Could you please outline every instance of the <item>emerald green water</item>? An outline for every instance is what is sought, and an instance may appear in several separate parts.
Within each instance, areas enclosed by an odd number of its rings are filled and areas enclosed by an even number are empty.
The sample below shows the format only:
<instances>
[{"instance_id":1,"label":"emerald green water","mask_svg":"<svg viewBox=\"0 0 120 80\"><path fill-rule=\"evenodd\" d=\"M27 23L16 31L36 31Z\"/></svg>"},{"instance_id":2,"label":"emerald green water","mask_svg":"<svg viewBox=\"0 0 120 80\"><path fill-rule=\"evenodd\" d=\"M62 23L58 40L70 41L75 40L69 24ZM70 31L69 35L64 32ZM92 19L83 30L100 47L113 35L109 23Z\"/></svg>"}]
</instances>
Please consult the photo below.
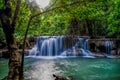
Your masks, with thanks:
<instances>
[{"instance_id":1,"label":"emerald green water","mask_svg":"<svg viewBox=\"0 0 120 80\"><path fill-rule=\"evenodd\" d=\"M118 59L80 59L76 58L78 59L66 59L61 61L57 61L57 63L59 66L61 70L63 70L64 73L62 73L66 76L70 76L74 78L74 80L120 80L120 60Z\"/></svg>"},{"instance_id":2,"label":"emerald green water","mask_svg":"<svg viewBox=\"0 0 120 80\"><path fill-rule=\"evenodd\" d=\"M25 60L25 75L26 79L37 80L54 80L54 77L51 75L55 74L65 76L69 76L73 78L73 80L120 80L120 59L92 59L76 58L72 58L56 59L38 59L32 58L28 58L26 59ZM7 75L8 70L6 66L7 66L7 62L8 62L7 60L3 60L1 61L0 62L0 79L5 76Z\"/></svg>"},{"instance_id":3,"label":"emerald green water","mask_svg":"<svg viewBox=\"0 0 120 80\"><path fill-rule=\"evenodd\" d=\"M7 76L8 72L8 60L3 59L1 60L0 61L0 80L6 76Z\"/></svg>"}]
</instances>

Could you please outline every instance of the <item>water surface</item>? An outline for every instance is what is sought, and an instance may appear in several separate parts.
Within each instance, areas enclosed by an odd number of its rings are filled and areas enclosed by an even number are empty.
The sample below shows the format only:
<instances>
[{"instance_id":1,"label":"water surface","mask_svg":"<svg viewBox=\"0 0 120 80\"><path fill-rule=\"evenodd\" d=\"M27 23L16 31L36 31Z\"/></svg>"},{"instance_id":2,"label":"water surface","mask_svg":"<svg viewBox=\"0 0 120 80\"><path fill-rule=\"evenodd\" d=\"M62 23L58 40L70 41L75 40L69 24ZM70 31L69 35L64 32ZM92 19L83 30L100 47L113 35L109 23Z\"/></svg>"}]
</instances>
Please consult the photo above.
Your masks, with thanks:
<instances>
[{"instance_id":1,"label":"water surface","mask_svg":"<svg viewBox=\"0 0 120 80\"><path fill-rule=\"evenodd\" d=\"M54 59L45 57L43 58L26 58L25 61L25 75L26 79L37 80L54 80L53 74L64 76L69 76L73 78L75 80L120 80L120 59L95 59L79 58L81 57L75 58L76 57L70 58L52 58ZM8 74L8 60L0 60L0 80Z\"/></svg>"},{"instance_id":2,"label":"water surface","mask_svg":"<svg viewBox=\"0 0 120 80\"><path fill-rule=\"evenodd\" d=\"M26 74L26 78L28 78L32 80L54 80L53 76L51 75L55 74L65 76L69 76L73 78L75 80L119 80L120 78L120 59L87 59L81 58L77 57L79 58L71 58L55 59L33 59L32 57L33 62L31 63L26 63L26 67L28 67L31 69L27 69L25 73ZM27 60L31 60L30 57L29 59L25 59Z\"/></svg>"}]
</instances>

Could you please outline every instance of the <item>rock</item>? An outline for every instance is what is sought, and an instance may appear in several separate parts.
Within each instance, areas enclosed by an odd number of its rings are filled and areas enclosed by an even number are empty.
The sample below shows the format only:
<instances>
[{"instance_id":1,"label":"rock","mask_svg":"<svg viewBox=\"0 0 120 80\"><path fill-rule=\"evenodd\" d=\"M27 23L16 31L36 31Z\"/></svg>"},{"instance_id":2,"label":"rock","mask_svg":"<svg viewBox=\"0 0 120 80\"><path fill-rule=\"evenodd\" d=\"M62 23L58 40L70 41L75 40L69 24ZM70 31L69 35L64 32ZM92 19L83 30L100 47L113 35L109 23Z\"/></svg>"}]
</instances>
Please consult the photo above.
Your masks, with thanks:
<instances>
[{"instance_id":1,"label":"rock","mask_svg":"<svg viewBox=\"0 0 120 80\"><path fill-rule=\"evenodd\" d=\"M0 52L0 58L2 58L2 52Z\"/></svg>"},{"instance_id":2,"label":"rock","mask_svg":"<svg viewBox=\"0 0 120 80\"><path fill-rule=\"evenodd\" d=\"M96 52L96 44L94 43L90 43L89 45L89 49L93 52Z\"/></svg>"},{"instance_id":3,"label":"rock","mask_svg":"<svg viewBox=\"0 0 120 80\"><path fill-rule=\"evenodd\" d=\"M117 54L120 55L120 48L118 48Z\"/></svg>"},{"instance_id":4,"label":"rock","mask_svg":"<svg viewBox=\"0 0 120 80\"><path fill-rule=\"evenodd\" d=\"M72 78L68 77L58 76L54 74L53 73L53 77L55 77L55 80L74 80Z\"/></svg>"},{"instance_id":5,"label":"rock","mask_svg":"<svg viewBox=\"0 0 120 80\"><path fill-rule=\"evenodd\" d=\"M104 58L105 57L104 53L100 52L102 53L95 53L91 55L94 56L98 58Z\"/></svg>"},{"instance_id":6,"label":"rock","mask_svg":"<svg viewBox=\"0 0 120 80\"><path fill-rule=\"evenodd\" d=\"M115 55L116 55L116 50L112 50L110 53L110 54Z\"/></svg>"},{"instance_id":7,"label":"rock","mask_svg":"<svg viewBox=\"0 0 120 80\"><path fill-rule=\"evenodd\" d=\"M81 50L80 49L76 49L76 56L83 56L83 54Z\"/></svg>"},{"instance_id":8,"label":"rock","mask_svg":"<svg viewBox=\"0 0 120 80\"><path fill-rule=\"evenodd\" d=\"M102 46L98 46L97 48L100 52L104 52L105 54L106 50L106 47L101 45Z\"/></svg>"}]
</instances>

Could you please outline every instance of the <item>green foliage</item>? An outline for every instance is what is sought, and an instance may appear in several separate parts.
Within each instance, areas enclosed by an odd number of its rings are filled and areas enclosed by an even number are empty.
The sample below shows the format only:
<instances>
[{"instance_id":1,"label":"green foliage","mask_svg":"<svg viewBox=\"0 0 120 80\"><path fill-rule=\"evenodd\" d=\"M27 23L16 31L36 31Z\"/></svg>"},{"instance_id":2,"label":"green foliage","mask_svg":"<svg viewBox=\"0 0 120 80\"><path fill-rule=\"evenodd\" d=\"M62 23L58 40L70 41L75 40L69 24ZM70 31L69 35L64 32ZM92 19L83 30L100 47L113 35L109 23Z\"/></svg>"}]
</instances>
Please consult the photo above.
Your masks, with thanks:
<instances>
[{"instance_id":1,"label":"green foliage","mask_svg":"<svg viewBox=\"0 0 120 80\"><path fill-rule=\"evenodd\" d=\"M64 35L65 33L66 31L67 33L67 28L69 19L67 19L67 17L65 15L61 14L52 14L55 12L50 12L52 13L46 14L41 16L41 21L39 29L40 32L38 33L41 35Z\"/></svg>"},{"instance_id":2,"label":"green foliage","mask_svg":"<svg viewBox=\"0 0 120 80\"><path fill-rule=\"evenodd\" d=\"M120 24L120 0L51 0L50 5L47 9L56 8L54 7L62 6L68 4L70 4L76 1L80 1L80 3L78 4L72 5L72 6L70 5L54 10L41 15L37 17L32 20L28 34L30 36L48 35L65 35L69 33L70 29L71 22L74 18L80 21L81 26L79 26L82 31L83 29L83 33L84 31L86 20L90 22L88 23L92 23L88 25L87 24L87 28L91 27L93 34L98 34L99 36L104 35L108 35L112 36L114 35L118 37L119 37L120 31L119 22ZM40 10L36 9L36 10L31 8L27 6L25 0L22 0L21 8L20 11L15 33L15 35L18 40L18 42L21 42L25 33L26 28L29 20L30 16L36 14L40 12ZM15 8L16 4L16 1L13 0L11 3L12 9L13 15L14 13ZM4 8L4 4L3 6L4 0L1 0L0 3L0 8ZM2 35L2 31L0 28L0 32ZM91 35L94 36L96 35ZM98 33L95 33L96 32ZM4 35L3 36L4 38Z\"/></svg>"},{"instance_id":3,"label":"green foliage","mask_svg":"<svg viewBox=\"0 0 120 80\"><path fill-rule=\"evenodd\" d=\"M0 9L4 9L5 7L4 3L6 2L4 0L0 0Z\"/></svg>"},{"instance_id":4,"label":"green foliage","mask_svg":"<svg viewBox=\"0 0 120 80\"><path fill-rule=\"evenodd\" d=\"M20 11L18 16L17 25L16 25L15 35L18 40L16 41L21 42L23 39L25 33L25 30L26 30L27 24L31 14L31 11L30 8L28 8L24 0L22 0L21 7L20 7ZM15 8L15 3L13 2L12 4L13 4L12 7ZM12 9L15 10L15 9ZM14 11L13 11L14 12ZM13 14L14 14L14 13Z\"/></svg>"},{"instance_id":5,"label":"green foliage","mask_svg":"<svg viewBox=\"0 0 120 80\"><path fill-rule=\"evenodd\" d=\"M105 13L105 8L107 1L107 0L106 1L102 0L103 1L99 0L94 1L88 0L85 1L81 0L68 0L70 1L66 0L59 0L51 7L49 8L52 8L65 5L68 4L70 4L76 1L81 1L81 3L77 4L76 4L73 6L66 6L62 8L57 9L48 13L42 15L34 19L31 24L29 32L29 35L66 35L64 34L69 33L70 28L71 20L75 18L83 22L83 23L80 24L85 24L85 20L87 19L88 20L101 20L102 22L98 24L98 23L93 25L103 28L102 27L106 24L104 24L100 26L99 24L104 23L103 21ZM52 0L51 4L55 2L55 0ZM84 26L81 27L84 28ZM94 28L93 30L95 30Z\"/></svg>"},{"instance_id":6,"label":"green foliage","mask_svg":"<svg viewBox=\"0 0 120 80\"><path fill-rule=\"evenodd\" d=\"M108 22L108 28L107 28L109 32L108 34L112 36L120 38L120 34L119 36L120 32L120 0L112 0L111 4L112 6L111 5L110 9L108 17L108 20L107 18Z\"/></svg>"}]
</instances>

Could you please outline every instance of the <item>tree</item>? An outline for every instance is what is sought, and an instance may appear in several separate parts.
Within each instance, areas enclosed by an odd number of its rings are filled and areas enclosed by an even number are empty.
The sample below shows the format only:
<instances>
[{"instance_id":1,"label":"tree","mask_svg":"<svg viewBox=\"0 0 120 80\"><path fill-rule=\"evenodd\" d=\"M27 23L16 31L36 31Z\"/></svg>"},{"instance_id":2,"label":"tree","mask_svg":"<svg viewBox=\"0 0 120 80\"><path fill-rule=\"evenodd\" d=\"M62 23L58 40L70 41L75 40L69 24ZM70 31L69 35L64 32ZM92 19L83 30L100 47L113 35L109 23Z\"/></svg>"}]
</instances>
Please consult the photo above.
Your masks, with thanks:
<instances>
[{"instance_id":1,"label":"tree","mask_svg":"<svg viewBox=\"0 0 120 80\"><path fill-rule=\"evenodd\" d=\"M55 7L61 6L72 3L76 1L80 2L81 3L71 6L71 5L57 9L48 13L44 15L43 16L44 21L42 21L41 26L38 27L41 29L42 29L40 33L45 35L48 34L46 35L51 35L54 31L54 29L56 34L57 32L57 35L62 35L66 34L66 33L71 35L72 33L76 32L75 35L81 36L85 35L94 36L101 36L106 33L105 32L106 29L103 29L106 27L105 22L106 4L109 2L106 0L94 0L96 1L92 0L63 0L65 1L61 0L53 0L51 1L54 2L56 1L56 3L53 7L52 5L53 9ZM76 27L79 28L74 30L76 31L71 32L71 29L72 29L72 31L75 26L76 29ZM77 25L74 24L72 25L73 21L75 23L77 23ZM102 32L100 31L101 29L102 31ZM62 25L63 27L60 26ZM54 14L54 18L53 16ZM72 27L73 27L73 28L70 28ZM44 27L45 26L47 27ZM56 29L58 30L55 30Z\"/></svg>"},{"instance_id":2,"label":"tree","mask_svg":"<svg viewBox=\"0 0 120 80\"><path fill-rule=\"evenodd\" d=\"M109 7L109 12L107 17L109 18L107 18L108 24L108 29L107 27L108 33L108 35L115 37L118 37L116 38L120 39L120 34L119 36L120 32L120 8L119 10L120 6L120 0L111 0L111 3L109 4L113 5Z\"/></svg>"},{"instance_id":3,"label":"tree","mask_svg":"<svg viewBox=\"0 0 120 80\"><path fill-rule=\"evenodd\" d=\"M12 9L12 8L10 4L11 4L11 0L2 0L2 1L1 5L3 6L0 6L1 7L0 10L0 18L4 34L5 34L6 41L10 55L9 60L9 72L7 78L7 80L19 80L20 76L19 74L21 65L20 56L20 52L19 54L18 49L16 43L14 34L16 25L16 23L18 16L19 11L21 2L21 0L17 0L16 8L14 14L12 18ZM11 20L12 19L12 22Z\"/></svg>"}]
</instances>

